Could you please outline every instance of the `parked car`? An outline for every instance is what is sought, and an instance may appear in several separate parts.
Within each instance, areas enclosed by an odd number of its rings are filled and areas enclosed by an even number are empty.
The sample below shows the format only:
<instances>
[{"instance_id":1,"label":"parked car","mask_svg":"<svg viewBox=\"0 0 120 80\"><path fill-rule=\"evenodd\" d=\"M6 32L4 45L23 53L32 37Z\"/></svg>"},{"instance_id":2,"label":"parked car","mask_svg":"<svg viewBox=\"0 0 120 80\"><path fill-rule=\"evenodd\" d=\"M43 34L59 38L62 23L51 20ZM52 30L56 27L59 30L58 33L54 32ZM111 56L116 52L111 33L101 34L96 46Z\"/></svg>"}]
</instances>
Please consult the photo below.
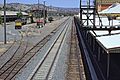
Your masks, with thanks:
<instances>
[{"instance_id":1,"label":"parked car","mask_svg":"<svg viewBox=\"0 0 120 80\"><path fill-rule=\"evenodd\" d=\"M27 23L27 18L21 18L22 25L28 24Z\"/></svg>"}]
</instances>

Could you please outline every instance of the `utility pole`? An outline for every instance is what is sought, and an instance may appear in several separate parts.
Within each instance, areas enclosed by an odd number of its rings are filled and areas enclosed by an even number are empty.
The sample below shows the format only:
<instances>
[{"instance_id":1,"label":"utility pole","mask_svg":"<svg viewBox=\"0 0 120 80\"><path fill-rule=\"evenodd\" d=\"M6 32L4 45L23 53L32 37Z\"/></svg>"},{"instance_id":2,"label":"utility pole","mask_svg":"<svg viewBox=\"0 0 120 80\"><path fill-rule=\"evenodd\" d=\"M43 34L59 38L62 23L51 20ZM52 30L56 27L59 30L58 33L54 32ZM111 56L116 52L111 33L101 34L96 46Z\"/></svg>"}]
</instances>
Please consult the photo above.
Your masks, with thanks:
<instances>
[{"instance_id":1,"label":"utility pole","mask_svg":"<svg viewBox=\"0 0 120 80\"><path fill-rule=\"evenodd\" d=\"M44 13L43 11L44 19L44 26L46 22L46 18L45 9L46 11L45 6L45 2L47 1L44 1Z\"/></svg>"},{"instance_id":2,"label":"utility pole","mask_svg":"<svg viewBox=\"0 0 120 80\"><path fill-rule=\"evenodd\" d=\"M6 44L6 0L4 0L4 44Z\"/></svg>"},{"instance_id":3,"label":"utility pole","mask_svg":"<svg viewBox=\"0 0 120 80\"><path fill-rule=\"evenodd\" d=\"M39 7L40 9L39 4L39 0L38 1L38 18L40 21L40 10Z\"/></svg>"},{"instance_id":4,"label":"utility pole","mask_svg":"<svg viewBox=\"0 0 120 80\"><path fill-rule=\"evenodd\" d=\"M80 27L81 27L83 22L82 21L82 0L80 0L80 24L81 22Z\"/></svg>"},{"instance_id":5,"label":"utility pole","mask_svg":"<svg viewBox=\"0 0 120 80\"><path fill-rule=\"evenodd\" d=\"M52 16L52 5L50 5L49 14L49 16Z\"/></svg>"},{"instance_id":6,"label":"utility pole","mask_svg":"<svg viewBox=\"0 0 120 80\"><path fill-rule=\"evenodd\" d=\"M101 12L102 10L102 0L101 0L100 9Z\"/></svg>"}]
</instances>

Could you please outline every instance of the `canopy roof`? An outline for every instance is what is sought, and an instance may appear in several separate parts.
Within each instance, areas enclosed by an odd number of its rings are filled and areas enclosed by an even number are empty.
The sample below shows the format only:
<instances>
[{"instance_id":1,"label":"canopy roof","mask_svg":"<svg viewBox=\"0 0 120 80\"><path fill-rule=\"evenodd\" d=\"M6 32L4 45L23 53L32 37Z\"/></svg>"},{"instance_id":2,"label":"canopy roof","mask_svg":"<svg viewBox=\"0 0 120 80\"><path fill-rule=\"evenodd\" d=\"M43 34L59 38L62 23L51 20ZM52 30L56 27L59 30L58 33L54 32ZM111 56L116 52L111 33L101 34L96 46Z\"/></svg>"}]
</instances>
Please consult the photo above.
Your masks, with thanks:
<instances>
[{"instance_id":1,"label":"canopy roof","mask_svg":"<svg viewBox=\"0 0 120 80\"><path fill-rule=\"evenodd\" d=\"M102 4L100 3L105 4L109 4L118 3L116 2L120 3L120 0L96 0L98 4Z\"/></svg>"},{"instance_id":2,"label":"canopy roof","mask_svg":"<svg viewBox=\"0 0 120 80\"><path fill-rule=\"evenodd\" d=\"M120 16L120 4L118 3L116 3L112 5L106 9L98 13L100 14L113 15L118 16L116 15Z\"/></svg>"},{"instance_id":3,"label":"canopy roof","mask_svg":"<svg viewBox=\"0 0 120 80\"><path fill-rule=\"evenodd\" d=\"M113 48L120 47L120 34L115 34L117 35L110 35L106 36L96 37L96 39L98 39L103 45L106 49L108 49ZM97 34L95 35L91 30L91 32L94 36L99 35L104 35L110 33L107 31L93 31ZM107 17L103 17L101 18L103 25L107 26L108 24L109 26L109 22L107 18ZM120 20L113 20L113 26L119 26L120 24ZM118 33L120 33L120 30L115 30L117 31L111 31L111 34ZM96 21L96 25L100 24L99 23L99 19L97 17Z\"/></svg>"},{"instance_id":4,"label":"canopy roof","mask_svg":"<svg viewBox=\"0 0 120 80\"><path fill-rule=\"evenodd\" d=\"M13 16L17 15L18 12L19 14L19 11L6 11L6 15ZM0 11L0 15L4 16L2 15L4 15L4 11ZM28 15L28 13L24 12L20 12L24 15Z\"/></svg>"}]
</instances>

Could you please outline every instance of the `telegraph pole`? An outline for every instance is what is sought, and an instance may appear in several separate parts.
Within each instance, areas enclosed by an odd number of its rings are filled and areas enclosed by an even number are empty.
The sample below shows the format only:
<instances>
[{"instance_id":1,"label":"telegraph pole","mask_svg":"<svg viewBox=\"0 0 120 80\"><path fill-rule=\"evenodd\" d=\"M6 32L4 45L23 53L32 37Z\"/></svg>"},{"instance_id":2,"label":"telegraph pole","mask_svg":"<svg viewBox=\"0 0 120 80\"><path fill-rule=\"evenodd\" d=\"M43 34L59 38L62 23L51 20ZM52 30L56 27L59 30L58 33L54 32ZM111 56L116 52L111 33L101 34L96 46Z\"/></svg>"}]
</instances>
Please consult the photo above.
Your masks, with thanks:
<instances>
[{"instance_id":1,"label":"telegraph pole","mask_svg":"<svg viewBox=\"0 0 120 80\"><path fill-rule=\"evenodd\" d=\"M4 44L6 44L6 0L4 0Z\"/></svg>"},{"instance_id":2,"label":"telegraph pole","mask_svg":"<svg viewBox=\"0 0 120 80\"><path fill-rule=\"evenodd\" d=\"M40 13L39 4L39 0L38 1L38 18L40 21Z\"/></svg>"},{"instance_id":3,"label":"telegraph pole","mask_svg":"<svg viewBox=\"0 0 120 80\"><path fill-rule=\"evenodd\" d=\"M44 26L45 24L46 18L45 9L46 11L45 6L45 2L47 1L44 1L44 13L43 11L44 19Z\"/></svg>"}]
</instances>

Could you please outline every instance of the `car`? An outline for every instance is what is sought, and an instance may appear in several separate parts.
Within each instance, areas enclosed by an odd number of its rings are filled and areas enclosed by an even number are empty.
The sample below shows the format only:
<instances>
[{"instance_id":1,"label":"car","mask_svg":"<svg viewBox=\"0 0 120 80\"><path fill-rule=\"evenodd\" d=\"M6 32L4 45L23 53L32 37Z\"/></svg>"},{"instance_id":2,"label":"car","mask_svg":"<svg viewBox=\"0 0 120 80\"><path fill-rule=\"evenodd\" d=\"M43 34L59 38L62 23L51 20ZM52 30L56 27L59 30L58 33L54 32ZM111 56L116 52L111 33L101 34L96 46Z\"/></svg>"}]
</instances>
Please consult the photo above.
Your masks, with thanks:
<instances>
[{"instance_id":1,"label":"car","mask_svg":"<svg viewBox=\"0 0 120 80\"><path fill-rule=\"evenodd\" d=\"M28 24L27 23L27 18L21 18L22 25Z\"/></svg>"}]
</instances>

